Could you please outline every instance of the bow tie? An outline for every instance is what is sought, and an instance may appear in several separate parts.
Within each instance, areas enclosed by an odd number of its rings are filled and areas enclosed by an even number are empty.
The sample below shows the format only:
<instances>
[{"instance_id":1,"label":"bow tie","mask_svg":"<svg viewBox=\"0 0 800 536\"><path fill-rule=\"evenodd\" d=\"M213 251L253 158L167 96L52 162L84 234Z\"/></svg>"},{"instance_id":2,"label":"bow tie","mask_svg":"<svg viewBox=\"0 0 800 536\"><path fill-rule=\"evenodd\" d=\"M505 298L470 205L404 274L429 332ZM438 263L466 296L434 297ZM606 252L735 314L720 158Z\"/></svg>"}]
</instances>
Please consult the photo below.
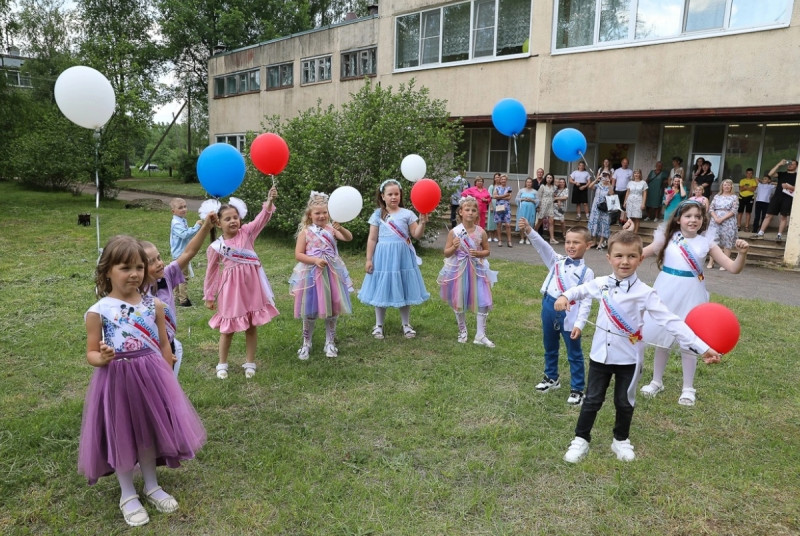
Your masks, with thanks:
<instances>
[{"instance_id":1,"label":"bow tie","mask_svg":"<svg viewBox=\"0 0 800 536\"><path fill-rule=\"evenodd\" d=\"M635 279L631 281L619 280L613 277L609 277L610 280L615 282L615 285L622 288L626 290L626 292L629 291L632 286L636 281Z\"/></svg>"},{"instance_id":2,"label":"bow tie","mask_svg":"<svg viewBox=\"0 0 800 536\"><path fill-rule=\"evenodd\" d=\"M571 265L578 266L580 265L581 261L578 259L566 258L565 261L565 266Z\"/></svg>"}]
</instances>

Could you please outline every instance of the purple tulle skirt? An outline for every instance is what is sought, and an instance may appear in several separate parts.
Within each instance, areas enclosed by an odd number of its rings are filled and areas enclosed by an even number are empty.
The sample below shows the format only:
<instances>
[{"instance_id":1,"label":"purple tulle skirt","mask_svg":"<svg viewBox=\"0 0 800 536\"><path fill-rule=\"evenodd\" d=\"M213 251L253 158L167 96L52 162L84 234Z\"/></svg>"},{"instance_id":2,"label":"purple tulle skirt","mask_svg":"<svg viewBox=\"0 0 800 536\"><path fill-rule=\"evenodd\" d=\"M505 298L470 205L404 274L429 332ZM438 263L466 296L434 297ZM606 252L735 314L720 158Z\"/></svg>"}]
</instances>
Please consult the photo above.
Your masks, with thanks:
<instances>
[{"instance_id":1,"label":"purple tulle skirt","mask_svg":"<svg viewBox=\"0 0 800 536\"><path fill-rule=\"evenodd\" d=\"M180 460L191 459L206 440L205 430L196 412L161 355L150 350L141 351L118 353L113 361L106 366L95 369L85 400L78 458L78 470L92 485L101 477L118 471L123 472L132 471L138 460L138 451L153 450L157 465L180 467Z\"/></svg>"}]
</instances>

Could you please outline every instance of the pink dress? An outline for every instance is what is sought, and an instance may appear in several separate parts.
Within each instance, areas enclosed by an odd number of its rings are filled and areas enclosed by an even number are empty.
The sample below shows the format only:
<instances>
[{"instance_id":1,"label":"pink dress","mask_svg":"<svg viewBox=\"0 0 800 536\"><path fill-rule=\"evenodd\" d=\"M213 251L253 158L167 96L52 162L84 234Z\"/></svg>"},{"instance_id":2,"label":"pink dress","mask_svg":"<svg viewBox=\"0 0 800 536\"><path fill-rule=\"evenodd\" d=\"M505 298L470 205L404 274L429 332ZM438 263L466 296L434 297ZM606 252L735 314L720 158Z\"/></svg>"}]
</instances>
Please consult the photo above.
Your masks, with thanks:
<instances>
[{"instance_id":1,"label":"pink dress","mask_svg":"<svg viewBox=\"0 0 800 536\"><path fill-rule=\"evenodd\" d=\"M209 321L209 325L223 333L232 333L244 331L254 326L264 325L280 313L275 307L273 292L254 249L254 241L271 217L275 209L267 210L267 203L264 203L262 210L253 221L242 226L235 237L226 240L222 237L210 245L207 251L208 264L204 286L204 297L206 301L216 300L216 311Z\"/></svg>"}]
</instances>

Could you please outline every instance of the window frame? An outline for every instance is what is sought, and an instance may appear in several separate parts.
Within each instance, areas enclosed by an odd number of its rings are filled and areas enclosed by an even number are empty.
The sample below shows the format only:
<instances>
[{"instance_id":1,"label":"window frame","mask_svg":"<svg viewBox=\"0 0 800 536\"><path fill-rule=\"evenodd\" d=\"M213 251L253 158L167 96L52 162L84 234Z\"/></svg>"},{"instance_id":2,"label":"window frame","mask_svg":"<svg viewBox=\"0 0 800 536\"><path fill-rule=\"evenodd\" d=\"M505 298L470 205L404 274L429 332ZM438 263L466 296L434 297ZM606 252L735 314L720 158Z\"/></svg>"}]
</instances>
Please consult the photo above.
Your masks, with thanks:
<instances>
[{"instance_id":1,"label":"window frame","mask_svg":"<svg viewBox=\"0 0 800 536\"><path fill-rule=\"evenodd\" d=\"M371 46L343 52L340 55L340 80L344 81L349 80L359 80L365 77L377 77L377 46ZM363 54L371 55L371 59L373 72L363 72L361 59ZM346 66L351 60L350 56L354 62L356 74L352 75L346 76L344 71Z\"/></svg>"},{"instance_id":2,"label":"window frame","mask_svg":"<svg viewBox=\"0 0 800 536\"><path fill-rule=\"evenodd\" d=\"M500 3L513 0L459 0L432 9L428 8L395 15L393 19L394 44L393 73L478 63L501 61L520 58L529 57L531 52L522 52L510 54L500 54L497 49L497 43L501 10ZM443 52L442 47L445 40L446 23L445 10L463 4L469 4L469 19L467 59L450 61L442 61ZM398 37L400 33L398 28L400 19L412 20L412 16L417 18L417 51L416 64L405 67L399 67L399 56ZM423 45L426 39L424 25L425 15L439 11L438 50L438 61L423 63ZM493 33L491 54L475 56L475 36L477 31L484 31L491 28ZM478 5L493 3L493 25L477 28ZM528 34L526 40L529 42L532 34L533 6L531 2L527 23Z\"/></svg>"},{"instance_id":3,"label":"window frame","mask_svg":"<svg viewBox=\"0 0 800 536\"><path fill-rule=\"evenodd\" d=\"M594 26L592 40L592 44L570 47L558 48L558 33L560 24L559 13L559 0L553 0L553 14L551 38L551 55L577 53L589 51L642 46L732 35L777 29L789 27L794 6L795 0L784 0L787 4L788 20L752 26L731 26L733 4L743 0L725 0L724 18L722 28L710 28L691 30L687 30L687 24L689 15L690 3L697 0L682 0L682 6L680 16L680 32L676 35L648 39L644 38L636 38L636 30L639 0L631 0L629 6L628 21L628 38L609 41L600 41L600 14L603 0L595 0Z\"/></svg>"},{"instance_id":4,"label":"window frame","mask_svg":"<svg viewBox=\"0 0 800 536\"><path fill-rule=\"evenodd\" d=\"M286 62L268 65L266 67L266 91L273 91L291 88L294 87L294 76L293 69L294 61ZM277 69L278 79L278 86L270 86L270 70ZM284 69L288 67L291 73L291 80L289 84L284 84Z\"/></svg>"},{"instance_id":5,"label":"window frame","mask_svg":"<svg viewBox=\"0 0 800 536\"><path fill-rule=\"evenodd\" d=\"M305 86L332 82L333 78L332 77L333 67L332 54L326 54L308 58L304 58L300 60L300 86ZM327 68L327 78L319 79L320 69L324 72L325 68L324 63L325 59L329 61L329 64ZM306 80L307 73L312 71L306 69L307 65L309 68L313 65L314 80Z\"/></svg>"},{"instance_id":6,"label":"window frame","mask_svg":"<svg viewBox=\"0 0 800 536\"><path fill-rule=\"evenodd\" d=\"M227 143L231 145L237 149L242 154L246 148L246 133L230 133L228 134L216 134L215 139L216 143ZM231 143L232 138L236 143Z\"/></svg>"},{"instance_id":7,"label":"window frame","mask_svg":"<svg viewBox=\"0 0 800 536\"><path fill-rule=\"evenodd\" d=\"M214 77L214 98L225 98L248 94L252 94L260 92L261 80L261 68L257 67L223 74ZM244 90L240 89L243 85L247 87ZM258 87L250 88L251 84Z\"/></svg>"}]
</instances>

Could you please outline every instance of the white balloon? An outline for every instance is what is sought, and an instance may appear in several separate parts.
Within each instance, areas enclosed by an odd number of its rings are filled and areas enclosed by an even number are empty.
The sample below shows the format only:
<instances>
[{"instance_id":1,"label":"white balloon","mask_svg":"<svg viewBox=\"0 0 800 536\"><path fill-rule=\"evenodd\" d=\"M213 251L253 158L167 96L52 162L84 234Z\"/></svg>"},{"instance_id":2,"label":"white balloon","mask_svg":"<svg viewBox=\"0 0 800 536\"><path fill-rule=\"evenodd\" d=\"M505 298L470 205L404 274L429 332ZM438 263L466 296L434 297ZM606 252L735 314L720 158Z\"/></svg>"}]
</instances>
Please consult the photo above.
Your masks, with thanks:
<instances>
[{"instance_id":1,"label":"white balloon","mask_svg":"<svg viewBox=\"0 0 800 536\"><path fill-rule=\"evenodd\" d=\"M331 220L341 223L346 223L356 218L360 213L363 207L363 200L361 195L358 190L350 186L342 186L333 191L330 196L328 202L328 209Z\"/></svg>"},{"instance_id":2,"label":"white balloon","mask_svg":"<svg viewBox=\"0 0 800 536\"><path fill-rule=\"evenodd\" d=\"M403 158L401 165L401 173L406 179L412 182L416 182L425 176L426 172L426 164L423 158L416 154L410 154Z\"/></svg>"},{"instance_id":3,"label":"white balloon","mask_svg":"<svg viewBox=\"0 0 800 536\"><path fill-rule=\"evenodd\" d=\"M107 78L97 70L84 66L74 66L63 71L59 76L55 84L54 92L57 105L62 112L69 120L82 127L92 129L98 129L105 125L114 113L115 105L115 96L113 88Z\"/></svg>"}]
</instances>

